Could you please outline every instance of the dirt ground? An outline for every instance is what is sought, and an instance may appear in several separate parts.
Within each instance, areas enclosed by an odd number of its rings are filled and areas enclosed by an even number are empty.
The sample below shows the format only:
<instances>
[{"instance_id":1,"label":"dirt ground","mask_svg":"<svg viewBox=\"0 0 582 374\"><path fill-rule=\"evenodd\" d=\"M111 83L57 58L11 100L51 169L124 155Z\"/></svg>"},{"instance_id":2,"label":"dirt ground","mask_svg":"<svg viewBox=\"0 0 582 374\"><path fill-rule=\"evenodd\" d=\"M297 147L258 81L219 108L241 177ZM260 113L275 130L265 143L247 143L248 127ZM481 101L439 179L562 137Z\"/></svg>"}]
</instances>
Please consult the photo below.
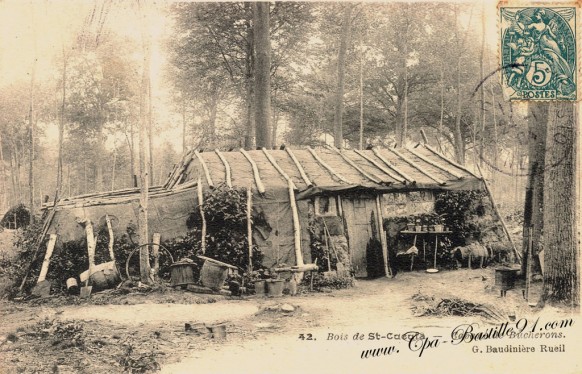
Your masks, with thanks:
<instances>
[{"instance_id":1,"label":"dirt ground","mask_svg":"<svg viewBox=\"0 0 582 374\"><path fill-rule=\"evenodd\" d=\"M475 322L484 328L508 321L526 318L531 322L538 318L570 318L567 311L547 307L540 311L533 309L523 298L520 284L503 298L494 286L494 269L487 269L444 271L438 273L412 272L399 273L394 279L359 280L353 288L326 293L304 293L280 298L234 297L194 294L184 290L162 289L151 292L112 292L95 294L90 300L80 300L75 297L56 297L17 303L4 301L0 302L0 360L3 373L92 373L151 372L160 370L164 373L216 372L221 373L330 372L420 372L433 362L441 362L430 371L466 372L470 373L493 372L500 357L478 356L471 352L472 344L444 344L424 351L421 358L402 340L369 340L369 333L398 334L413 331L446 339L456 325ZM496 321L479 316L418 316L431 305L435 307L441 299L454 297L485 305L496 312L500 319ZM226 322L226 339L220 339L185 330L185 324L204 323L208 326ZM393 344L400 352L395 355L364 360L360 357L363 350L381 348ZM529 373L534 373L550 361L556 368L556 360L536 362ZM365 340L352 340L355 333L365 334ZM458 360L441 360L449 353ZM581 371L551 371L564 373Z\"/></svg>"}]
</instances>

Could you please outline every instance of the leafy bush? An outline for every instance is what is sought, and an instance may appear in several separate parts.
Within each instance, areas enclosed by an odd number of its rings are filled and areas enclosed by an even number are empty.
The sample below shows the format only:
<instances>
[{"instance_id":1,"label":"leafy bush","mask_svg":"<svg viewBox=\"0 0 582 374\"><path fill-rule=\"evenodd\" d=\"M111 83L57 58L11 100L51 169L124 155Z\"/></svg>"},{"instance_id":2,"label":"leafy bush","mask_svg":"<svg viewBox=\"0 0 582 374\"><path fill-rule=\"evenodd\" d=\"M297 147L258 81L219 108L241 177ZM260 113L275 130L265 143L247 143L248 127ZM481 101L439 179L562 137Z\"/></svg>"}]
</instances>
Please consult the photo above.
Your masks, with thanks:
<instances>
[{"instance_id":1,"label":"leafy bush","mask_svg":"<svg viewBox=\"0 0 582 374\"><path fill-rule=\"evenodd\" d=\"M0 226L4 228L15 229L20 228L24 228L28 226L30 221L30 213L27 207L22 203L21 203L9 209L0 222Z\"/></svg>"},{"instance_id":2,"label":"leafy bush","mask_svg":"<svg viewBox=\"0 0 582 374\"><path fill-rule=\"evenodd\" d=\"M14 246L17 251L16 256L9 258L0 258L0 275L7 277L13 283L12 288L9 292L9 296L15 296L21 282L29 268L36 271L36 276L40 271L40 266L42 262L42 257L38 256L34 258L37 242L42 230L42 222L37 222L18 231L14 239ZM34 274L30 274L27 278L23 291L27 292L34 286L36 278Z\"/></svg>"},{"instance_id":3,"label":"leafy bush","mask_svg":"<svg viewBox=\"0 0 582 374\"><path fill-rule=\"evenodd\" d=\"M222 184L212 190L204 196L203 208L207 225L205 256L245 269L248 265L247 211L247 195L245 189L235 189ZM199 230L202 226L202 221L198 208L190 216L187 223L189 228ZM255 243L252 252L253 269L259 269L262 265L262 254ZM261 217L253 213L251 220L253 224L258 224ZM201 250L199 244L194 244L193 249L195 254L199 254ZM201 237L194 232L191 238L192 242Z\"/></svg>"},{"instance_id":4,"label":"leafy bush","mask_svg":"<svg viewBox=\"0 0 582 374\"><path fill-rule=\"evenodd\" d=\"M486 196L484 191L446 191L437 193L435 203L435 210L437 214L444 217L446 226L453 232L450 236L452 243L452 247L463 246L473 239L480 238L481 232L478 226L471 222L471 216L482 216L485 212L484 206L481 200Z\"/></svg>"}]
</instances>

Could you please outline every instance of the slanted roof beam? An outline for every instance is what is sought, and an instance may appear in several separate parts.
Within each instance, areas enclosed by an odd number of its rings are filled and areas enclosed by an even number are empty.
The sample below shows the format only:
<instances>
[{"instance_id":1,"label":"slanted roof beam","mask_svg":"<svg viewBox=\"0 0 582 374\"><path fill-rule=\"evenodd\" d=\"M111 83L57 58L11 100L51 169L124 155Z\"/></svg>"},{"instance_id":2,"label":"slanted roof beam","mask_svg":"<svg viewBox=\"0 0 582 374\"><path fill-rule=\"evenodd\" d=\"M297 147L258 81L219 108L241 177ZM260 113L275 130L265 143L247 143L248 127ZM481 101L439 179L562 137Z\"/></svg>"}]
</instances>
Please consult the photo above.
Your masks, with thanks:
<instances>
[{"instance_id":1,"label":"slanted roof beam","mask_svg":"<svg viewBox=\"0 0 582 374\"><path fill-rule=\"evenodd\" d=\"M297 168L304 182L308 187L312 187L314 184L308 177L302 166L295 156L293 152L289 148L285 148L285 150Z\"/></svg>"},{"instance_id":2,"label":"slanted roof beam","mask_svg":"<svg viewBox=\"0 0 582 374\"><path fill-rule=\"evenodd\" d=\"M311 147L307 147L307 149L312 155L316 160L318 162L326 169L327 169L329 173L338 179L348 184L354 184L351 182L346 178L340 174L338 173L320 158L315 151Z\"/></svg>"},{"instance_id":3,"label":"slanted roof beam","mask_svg":"<svg viewBox=\"0 0 582 374\"><path fill-rule=\"evenodd\" d=\"M403 177L406 181L413 183L417 182L411 177L407 174L399 169L394 165L393 165L386 159L380 154L379 150L375 147L371 149L375 155L387 166Z\"/></svg>"},{"instance_id":4,"label":"slanted roof beam","mask_svg":"<svg viewBox=\"0 0 582 374\"><path fill-rule=\"evenodd\" d=\"M231 171L231 169L229 163L218 149L216 149L215 152L222 162L225 167L225 179L226 183L229 188L232 188Z\"/></svg>"},{"instance_id":5,"label":"slanted roof beam","mask_svg":"<svg viewBox=\"0 0 582 374\"><path fill-rule=\"evenodd\" d=\"M450 164L468 173L478 179L483 179L465 167L459 164L454 161L449 159L438 152L431 147L427 144L423 145L423 146L434 154Z\"/></svg>"},{"instance_id":6,"label":"slanted roof beam","mask_svg":"<svg viewBox=\"0 0 582 374\"><path fill-rule=\"evenodd\" d=\"M295 191L297 188L290 177L287 174L278 164L274 158L268 153L267 149L263 147L262 151L265 155L271 164L283 177L291 186Z\"/></svg>"},{"instance_id":7,"label":"slanted roof beam","mask_svg":"<svg viewBox=\"0 0 582 374\"><path fill-rule=\"evenodd\" d=\"M259 193L264 194L265 192L265 188L260 177L259 171L257 166L255 162L251 157L249 153L247 152L242 148L241 147L240 151L249 162L251 165L253 172L253 174L257 188L259 192Z\"/></svg>"},{"instance_id":8,"label":"slanted roof beam","mask_svg":"<svg viewBox=\"0 0 582 374\"><path fill-rule=\"evenodd\" d=\"M425 162L446 172L452 175L458 179L463 179L462 175L448 168L429 159L421 154L417 152L413 149L408 149L409 153L410 152Z\"/></svg>"},{"instance_id":9,"label":"slanted roof beam","mask_svg":"<svg viewBox=\"0 0 582 374\"><path fill-rule=\"evenodd\" d=\"M203 169L207 183L208 184L210 188L214 188L214 184L211 177L207 166L206 163L202 157L200 151L196 151L195 154L199 161Z\"/></svg>"},{"instance_id":10,"label":"slanted roof beam","mask_svg":"<svg viewBox=\"0 0 582 374\"><path fill-rule=\"evenodd\" d=\"M396 150L389 147L389 151L393 152L395 154L400 158L411 166L416 169L420 172L425 175L429 178L433 180L440 185L444 185L447 183L446 182L435 176L431 173L424 170L411 160Z\"/></svg>"},{"instance_id":11,"label":"slanted roof beam","mask_svg":"<svg viewBox=\"0 0 582 374\"><path fill-rule=\"evenodd\" d=\"M335 152L351 166L355 169L366 178L377 184L382 184L382 180L378 177L370 174L365 171L357 165L356 165L354 161L352 160L345 154L338 149L334 147L329 146L328 148L329 148Z\"/></svg>"},{"instance_id":12,"label":"slanted roof beam","mask_svg":"<svg viewBox=\"0 0 582 374\"><path fill-rule=\"evenodd\" d=\"M390 177L401 183L406 184L406 179L396 174L389 170L373 159L365 154L364 152L354 149L355 152L363 158L365 159L379 169L384 173Z\"/></svg>"}]
</instances>

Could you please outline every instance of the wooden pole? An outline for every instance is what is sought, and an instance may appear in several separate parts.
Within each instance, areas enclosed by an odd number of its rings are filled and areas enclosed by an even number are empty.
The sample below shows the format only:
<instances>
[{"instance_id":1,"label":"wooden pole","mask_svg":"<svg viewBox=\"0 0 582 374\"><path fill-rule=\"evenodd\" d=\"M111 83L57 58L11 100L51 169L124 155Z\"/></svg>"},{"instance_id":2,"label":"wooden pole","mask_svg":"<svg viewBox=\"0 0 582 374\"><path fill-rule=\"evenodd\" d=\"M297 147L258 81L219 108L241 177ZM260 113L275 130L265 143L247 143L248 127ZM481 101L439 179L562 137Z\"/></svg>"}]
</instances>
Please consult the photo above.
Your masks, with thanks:
<instances>
[{"instance_id":1,"label":"wooden pole","mask_svg":"<svg viewBox=\"0 0 582 374\"><path fill-rule=\"evenodd\" d=\"M249 274L251 274L253 270L252 263L252 250L253 246L252 233L252 191L250 185L247 189L247 211L246 215L247 221L247 226L248 248L248 254L249 258L248 269Z\"/></svg>"},{"instance_id":2,"label":"wooden pole","mask_svg":"<svg viewBox=\"0 0 582 374\"><path fill-rule=\"evenodd\" d=\"M381 206L380 199L379 195L376 195L377 220L378 222L378 230L380 237L381 244L383 255L384 267L386 276L392 277L392 273L389 264L387 244L385 233L383 226L383 218Z\"/></svg>"},{"instance_id":3,"label":"wooden pole","mask_svg":"<svg viewBox=\"0 0 582 374\"><path fill-rule=\"evenodd\" d=\"M85 282L85 286L89 286L89 280L93 272L95 265L95 245L96 247L95 239L92 222L89 220L85 220L85 228L87 240L88 257L89 267L87 277Z\"/></svg>"},{"instance_id":4,"label":"wooden pole","mask_svg":"<svg viewBox=\"0 0 582 374\"><path fill-rule=\"evenodd\" d=\"M39 283L45 280L47 275L50 261L55 245L57 239L57 235L55 234L51 234L50 237L47 247L47 251L44 258L41 269L40 274L38 278L37 283Z\"/></svg>"},{"instance_id":5,"label":"wooden pole","mask_svg":"<svg viewBox=\"0 0 582 374\"><path fill-rule=\"evenodd\" d=\"M154 244L152 248L152 252L154 259L153 271L154 273L154 279L157 280L159 273L159 245L161 240L161 236L160 233L154 233L153 236L152 241Z\"/></svg>"},{"instance_id":6,"label":"wooden pole","mask_svg":"<svg viewBox=\"0 0 582 374\"><path fill-rule=\"evenodd\" d=\"M109 238L109 242L108 246L110 257L112 261L115 261L114 248L114 236L112 227L111 220L108 214L106 214L105 219L106 217L106 222L108 230Z\"/></svg>"},{"instance_id":7,"label":"wooden pole","mask_svg":"<svg viewBox=\"0 0 582 374\"><path fill-rule=\"evenodd\" d=\"M205 254L206 246L206 232L207 228L206 225L206 221L203 208L203 195L201 182L201 178L199 177L198 179L197 190L199 209L202 221L201 238L201 248L202 254Z\"/></svg>"},{"instance_id":8,"label":"wooden pole","mask_svg":"<svg viewBox=\"0 0 582 374\"><path fill-rule=\"evenodd\" d=\"M293 221L294 239L294 243L296 262L296 266L304 266L303 259L301 249L301 232L299 219L297 209L294 193L290 179L288 182L289 196L292 213Z\"/></svg>"},{"instance_id":9,"label":"wooden pole","mask_svg":"<svg viewBox=\"0 0 582 374\"><path fill-rule=\"evenodd\" d=\"M489 197L493 207L494 211L498 218L507 237L517 257L519 263L521 263L521 255L518 251L514 243L508 230L505 222L502 216L499 212L494 200L487 182L482 173L480 168L478 164L475 164L478 170L482 177L480 178L483 180L486 191Z\"/></svg>"}]
</instances>

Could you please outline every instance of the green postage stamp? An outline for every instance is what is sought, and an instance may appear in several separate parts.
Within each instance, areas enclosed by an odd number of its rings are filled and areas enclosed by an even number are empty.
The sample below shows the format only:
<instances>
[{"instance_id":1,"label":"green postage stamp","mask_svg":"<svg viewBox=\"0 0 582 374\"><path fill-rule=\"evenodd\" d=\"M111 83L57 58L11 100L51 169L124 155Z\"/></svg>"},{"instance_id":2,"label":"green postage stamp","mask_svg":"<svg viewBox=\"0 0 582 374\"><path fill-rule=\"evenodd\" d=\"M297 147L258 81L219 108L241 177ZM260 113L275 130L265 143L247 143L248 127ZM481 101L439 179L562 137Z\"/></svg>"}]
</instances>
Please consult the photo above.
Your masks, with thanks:
<instances>
[{"instance_id":1,"label":"green postage stamp","mask_svg":"<svg viewBox=\"0 0 582 374\"><path fill-rule=\"evenodd\" d=\"M578 99L577 62L576 7L560 6L499 6L500 33L501 41L500 45L502 85L506 94L510 100L569 100L574 101Z\"/></svg>"}]
</instances>

